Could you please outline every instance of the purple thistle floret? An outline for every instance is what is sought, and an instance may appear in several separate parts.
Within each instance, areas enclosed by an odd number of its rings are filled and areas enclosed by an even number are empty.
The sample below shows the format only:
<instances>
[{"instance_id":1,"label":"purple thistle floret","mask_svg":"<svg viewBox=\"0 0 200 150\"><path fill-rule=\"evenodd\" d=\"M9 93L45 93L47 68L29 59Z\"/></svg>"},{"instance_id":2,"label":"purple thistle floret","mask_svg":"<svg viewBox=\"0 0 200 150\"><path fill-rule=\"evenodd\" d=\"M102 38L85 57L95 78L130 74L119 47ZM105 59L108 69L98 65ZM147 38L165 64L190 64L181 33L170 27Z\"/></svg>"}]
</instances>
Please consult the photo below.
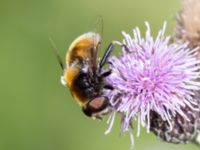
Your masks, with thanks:
<instances>
[{"instance_id":1,"label":"purple thistle floret","mask_svg":"<svg viewBox=\"0 0 200 150\"><path fill-rule=\"evenodd\" d=\"M150 127L150 112L153 111L160 115L163 121L166 121L171 127L171 120L178 114L182 116L185 119L189 120L185 114L182 108L186 107L186 106L195 111L195 105L197 105L193 99L194 93L195 91L200 90L200 82L196 80L200 78L200 68L199 66L200 62L197 58L197 48L193 49L189 49L187 44L182 44L170 43L170 36L164 37L166 23L165 23L155 39L152 37L149 24L146 22L147 31L144 39L143 37L142 39L139 28L133 29L133 38L127 33L123 32L124 39L121 44L122 52L119 57L112 56L109 61L111 63L110 67L112 70L112 74L107 78L107 82L114 87L114 90L108 93L107 95L110 99L113 110L109 124L110 126L106 133L109 133L112 127L116 113L117 112L121 113L122 123L122 132L129 131L133 120L136 119L138 123L138 129L137 136L139 136L141 125L146 128L149 133Z\"/></svg>"}]
</instances>

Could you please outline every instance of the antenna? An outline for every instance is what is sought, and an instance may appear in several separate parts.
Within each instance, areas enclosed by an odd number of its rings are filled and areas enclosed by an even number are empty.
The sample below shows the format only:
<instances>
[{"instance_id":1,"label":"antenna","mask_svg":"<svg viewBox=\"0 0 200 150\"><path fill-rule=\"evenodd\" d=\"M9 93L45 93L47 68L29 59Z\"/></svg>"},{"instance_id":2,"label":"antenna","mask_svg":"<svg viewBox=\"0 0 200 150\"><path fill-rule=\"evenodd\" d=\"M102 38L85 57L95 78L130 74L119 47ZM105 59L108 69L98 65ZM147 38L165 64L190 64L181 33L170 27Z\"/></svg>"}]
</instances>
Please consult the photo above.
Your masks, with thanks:
<instances>
[{"instance_id":1,"label":"antenna","mask_svg":"<svg viewBox=\"0 0 200 150\"><path fill-rule=\"evenodd\" d=\"M64 70L64 65L60 54L59 51L56 46L54 42L50 36L49 39L49 40L53 49L53 51L59 64L60 64L62 70Z\"/></svg>"}]
</instances>

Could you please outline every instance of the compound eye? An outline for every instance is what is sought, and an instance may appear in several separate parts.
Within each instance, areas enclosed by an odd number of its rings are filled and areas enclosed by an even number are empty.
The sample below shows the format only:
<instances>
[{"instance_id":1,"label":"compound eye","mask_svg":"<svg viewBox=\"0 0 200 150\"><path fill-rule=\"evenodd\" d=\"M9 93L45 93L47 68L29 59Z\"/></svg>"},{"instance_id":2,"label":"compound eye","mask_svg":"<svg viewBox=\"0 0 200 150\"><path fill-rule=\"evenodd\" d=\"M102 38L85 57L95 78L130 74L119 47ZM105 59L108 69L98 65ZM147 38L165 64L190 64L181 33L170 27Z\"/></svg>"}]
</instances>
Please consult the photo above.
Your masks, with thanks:
<instances>
[{"instance_id":1,"label":"compound eye","mask_svg":"<svg viewBox=\"0 0 200 150\"><path fill-rule=\"evenodd\" d=\"M98 97L96 98L95 98L88 103L88 107L89 107L94 110L98 111L99 109L101 111L102 110L107 106L108 100L104 97Z\"/></svg>"},{"instance_id":2,"label":"compound eye","mask_svg":"<svg viewBox=\"0 0 200 150\"><path fill-rule=\"evenodd\" d=\"M95 98L89 101L86 106L87 107L83 108L83 112L88 116L93 116L93 114L96 114L100 112L105 109L108 105L108 99L105 97L99 97Z\"/></svg>"}]
</instances>

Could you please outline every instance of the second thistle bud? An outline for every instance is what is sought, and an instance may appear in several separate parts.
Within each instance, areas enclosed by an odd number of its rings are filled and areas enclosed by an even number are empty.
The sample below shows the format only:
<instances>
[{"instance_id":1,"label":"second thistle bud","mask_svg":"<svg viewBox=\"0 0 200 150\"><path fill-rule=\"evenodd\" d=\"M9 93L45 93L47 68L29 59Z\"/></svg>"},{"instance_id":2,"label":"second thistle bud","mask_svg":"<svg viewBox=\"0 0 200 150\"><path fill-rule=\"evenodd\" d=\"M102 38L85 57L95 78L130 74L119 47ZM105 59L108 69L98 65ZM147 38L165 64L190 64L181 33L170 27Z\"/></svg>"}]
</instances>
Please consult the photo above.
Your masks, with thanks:
<instances>
[{"instance_id":1,"label":"second thistle bud","mask_svg":"<svg viewBox=\"0 0 200 150\"><path fill-rule=\"evenodd\" d=\"M192 48L199 47L200 45L200 0L182 0L182 7L180 12L178 13L176 21L175 32L175 37L176 41L183 43L187 42L189 43L189 47ZM200 50L199 48L198 57L199 59L200 57Z\"/></svg>"}]
</instances>

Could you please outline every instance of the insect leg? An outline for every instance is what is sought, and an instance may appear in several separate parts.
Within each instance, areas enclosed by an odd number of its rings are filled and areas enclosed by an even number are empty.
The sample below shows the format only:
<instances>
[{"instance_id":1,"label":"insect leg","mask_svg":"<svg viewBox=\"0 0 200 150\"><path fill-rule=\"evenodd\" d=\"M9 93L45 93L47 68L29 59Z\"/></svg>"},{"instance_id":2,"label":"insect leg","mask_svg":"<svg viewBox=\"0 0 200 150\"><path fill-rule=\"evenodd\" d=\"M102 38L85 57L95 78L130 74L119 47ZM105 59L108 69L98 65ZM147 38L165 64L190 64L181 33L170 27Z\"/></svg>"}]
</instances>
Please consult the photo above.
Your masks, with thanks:
<instances>
[{"instance_id":1,"label":"insect leg","mask_svg":"<svg viewBox=\"0 0 200 150\"><path fill-rule=\"evenodd\" d=\"M103 88L111 90L115 89L110 85L103 85L105 86Z\"/></svg>"},{"instance_id":2,"label":"insect leg","mask_svg":"<svg viewBox=\"0 0 200 150\"><path fill-rule=\"evenodd\" d=\"M114 47L114 45L118 45L125 48L126 51L127 49L126 45L122 44L121 43L117 41L114 41L110 43L103 56L100 62L100 66L99 64L100 71L101 69L105 64L107 61L109 57L111 52L113 51Z\"/></svg>"},{"instance_id":3,"label":"insect leg","mask_svg":"<svg viewBox=\"0 0 200 150\"><path fill-rule=\"evenodd\" d=\"M100 76L102 77L106 77L110 75L112 72L112 70L110 69L104 72L102 72Z\"/></svg>"},{"instance_id":4,"label":"insect leg","mask_svg":"<svg viewBox=\"0 0 200 150\"><path fill-rule=\"evenodd\" d=\"M114 43L112 42L111 42L105 52L100 62L99 68L101 69L105 64L106 63L108 58L110 55L110 54L112 51L114 47Z\"/></svg>"},{"instance_id":5,"label":"insect leg","mask_svg":"<svg viewBox=\"0 0 200 150\"><path fill-rule=\"evenodd\" d=\"M59 64L60 64L62 70L64 70L64 64L58 50L54 42L50 36L49 39L49 40L53 49L53 51L57 59Z\"/></svg>"}]
</instances>

